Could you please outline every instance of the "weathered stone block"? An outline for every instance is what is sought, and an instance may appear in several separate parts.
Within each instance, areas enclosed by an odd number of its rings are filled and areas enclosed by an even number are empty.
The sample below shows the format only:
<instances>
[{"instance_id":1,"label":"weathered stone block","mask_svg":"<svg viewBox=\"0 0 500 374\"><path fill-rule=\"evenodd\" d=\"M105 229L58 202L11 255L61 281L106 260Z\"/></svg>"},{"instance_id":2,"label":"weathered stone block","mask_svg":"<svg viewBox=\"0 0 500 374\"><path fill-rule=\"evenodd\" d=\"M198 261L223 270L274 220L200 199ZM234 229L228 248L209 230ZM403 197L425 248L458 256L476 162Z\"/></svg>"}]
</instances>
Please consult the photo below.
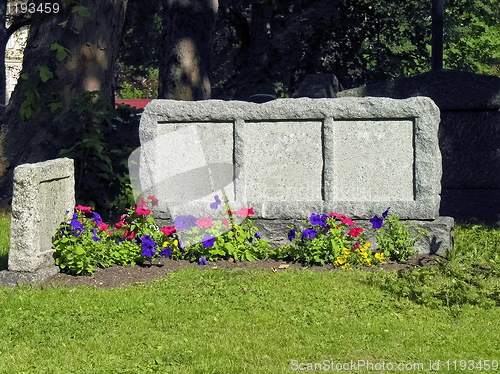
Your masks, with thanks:
<instances>
[{"instance_id":1,"label":"weathered stone block","mask_svg":"<svg viewBox=\"0 0 500 374\"><path fill-rule=\"evenodd\" d=\"M17 272L19 281L34 281L57 272L52 255L54 251L52 247L52 237L56 232L65 215L66 211L72 211L75 204L74 189L74 174L73 159L57 159L38 163L21 165L15 168L14 173L10 248L8 262L9 272L2 272L0 278L10 283L15 282Z\"/></svg>"},{"instance_id":2,"label":"weathered stone block","mask_svg":"<svg viewBox=\"0 0 500 374\"><path fill-rule=\"evenodd\" d=\"M262 104L235 101L229 102L214 100L191 102L164 100L154 100L147 107L141 118L140 132L141 146L140 177L143 193L155 195L160 201L160 211L176 215L181 211L202 215L207 213L207 207L215 194L226 196L232 201L254 207L257 217L268 219L306 218L313 212L340 211L354 218L367 219L390 206L404 219L434 219L438 217L440 195L441 159L437 135L440 111L430 99L419 97L406 100L395 100L383 98L301 99L280 99Z\"/></svg>"}]
</instances>

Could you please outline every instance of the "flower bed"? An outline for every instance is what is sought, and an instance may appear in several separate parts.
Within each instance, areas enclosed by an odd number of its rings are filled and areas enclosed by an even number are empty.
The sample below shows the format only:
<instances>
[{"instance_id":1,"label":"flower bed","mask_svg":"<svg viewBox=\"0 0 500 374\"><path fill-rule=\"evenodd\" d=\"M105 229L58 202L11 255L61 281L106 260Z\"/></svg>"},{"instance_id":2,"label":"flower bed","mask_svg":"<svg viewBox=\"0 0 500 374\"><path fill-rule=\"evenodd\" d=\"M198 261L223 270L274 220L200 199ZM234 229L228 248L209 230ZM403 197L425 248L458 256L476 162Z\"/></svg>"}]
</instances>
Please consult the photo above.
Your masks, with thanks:
<instances>
[{"instance_id":1,"label":"flower bed","mask_svg":"<svg viewBox=\"0 0 500 374\"><path fill-rule=\"evenodd\" d=\"M210 206L214 211L214 217L197 217L190 215L175 217L172 226L159 227L151 213L158 201L153 195L139 200L137 206L121 216L119 221L112 226L103 222L100 215L89 207L78 205L62 224L53 239L55 261L62 271L71 274L91 274L98 268L104 268L114 265L134 265L138 263L151 263L161 257L196 262L200 265L206 265L208 261L226 260L243 261L252 261L266 258L289 261L312 265L332 264L341 268L378 266L388 257L394 260L405 260L412 254L415 241L423 234L419 231L413 233L394 215L389 215L389 207L380 217L374 216L371 221L372 227L377 233L379 251L372 251L372 243L365 241L363 230L350 218L338 213L322 214L312 214L306 221L297 221L289 227L288 236L289 244L273 249L270 243L264 239L252 219L254 213L253 208L242 208L234 212L227 203L216 196Z\"/></svg>"}]
</instances>

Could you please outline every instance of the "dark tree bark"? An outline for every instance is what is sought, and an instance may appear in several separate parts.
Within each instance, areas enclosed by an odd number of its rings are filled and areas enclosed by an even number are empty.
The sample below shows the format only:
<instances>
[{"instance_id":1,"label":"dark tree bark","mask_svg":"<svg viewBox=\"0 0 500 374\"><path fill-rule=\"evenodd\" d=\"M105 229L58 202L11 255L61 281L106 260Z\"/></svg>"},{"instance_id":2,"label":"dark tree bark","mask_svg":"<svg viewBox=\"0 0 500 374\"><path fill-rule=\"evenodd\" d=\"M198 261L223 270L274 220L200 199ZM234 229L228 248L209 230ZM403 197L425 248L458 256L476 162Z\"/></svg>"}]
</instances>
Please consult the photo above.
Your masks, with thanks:
<instances>
[{"instance_id":1,"label":"dark tree bark","mask_svg":"<svg viewBox=\"0 0 500 374\"><path fill-rule=\"evenodd\" d=\"M215 30L215 24L218 8L218 0L165 0L163 9L164 31L159 68L159 98L164 98L182 100L202 100L211 98L211 62L212 48Z\"/></svg>"},{"instance_id":2,"label":"dark tree bark","mask_svg":"<svg viewBox=\"0 0 500 374\"><path fill-rule=\"evenodd\" d=\"M75 97L86 91L100 91L100 97L112 104L113 100L113 91L112 86L114 65L117 55L126 8L127 0L81 0L68 7L60 0L60 11L56 13L34 13L24 55L22 73L31 77L26 81L20 80L13 93L2 123L2 129L0 143L0 198L10 198L12 187L12 174L14 167L22 163L43 161L58 156L61 133L54 119L59 110L66 110ZM27 91L34 88L28 84L41 79L40 66L46 66L54 76L45 82L39 81L35 88L37 99L33 115L25 121L20 115L21 105L25 102ZM56 44L66 49L67 57L57 56L57 51L50 48ZM50 103L59 102L62 106L53 113L47 106ZM37 0L36 4L44 1Z\"/></svg>"}]
</instances>

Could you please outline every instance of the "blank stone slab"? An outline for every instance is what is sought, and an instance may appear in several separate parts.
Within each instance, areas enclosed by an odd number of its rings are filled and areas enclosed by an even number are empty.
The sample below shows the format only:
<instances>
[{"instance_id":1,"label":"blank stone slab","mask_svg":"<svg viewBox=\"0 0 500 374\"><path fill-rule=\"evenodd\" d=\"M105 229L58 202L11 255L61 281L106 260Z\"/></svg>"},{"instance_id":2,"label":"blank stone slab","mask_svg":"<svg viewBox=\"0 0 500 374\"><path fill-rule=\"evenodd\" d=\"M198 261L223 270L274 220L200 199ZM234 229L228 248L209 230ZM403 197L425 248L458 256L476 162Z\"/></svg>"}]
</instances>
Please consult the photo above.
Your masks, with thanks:
<instances>
[{"instance_id":1,"label":"blank stone slab","mask_svg":"<svg viewBox=\"0 0 500 374\"><path fill-rule=\"evenodd\" d=\"M74 190L74 173L73 160L64 158L32 164L26 164L16 167L14 171L14 185L12 207L11 238L11 244L9 253L8 266L9 271L22 272L35 272L50 266L54 266L52 239L64 218L67 211L72 211L75 203Z\"/></svg>"},{"instance_id":2,"label":"blank stone slab","mask_svg":"<svg viewBox=\"0 0 500 374\"><path fill-rule=\"evenodd\" d=\"M340 121L334 122L333 147L333 173L332 177L334 181L333 196L334 201L370 201L387 200L414 201L414 159L413 136L413 121Z\"/></svg>"},{"instance_id":3,"label":"blank stone slab","mask_svg":"<svg viewBox=\"0 0 500 374\"><path fill-rule=\"evenodd\" d=\"M142 187L149 186L159 200L162 213L171 210L164 204L174 195L165 184L173 184L175 178L185 177L184 173L200 172L188 183L179 183L185 209L192 208L192 215L203 215L214 193L222 191L230 200L254 207L256 218L271 219L294 219L307 218L312 213L328 213L336 211L357 219L370 219L375 214L381 214L388 206L403 219L436 219L439 215L441 168L441 155L438 143L439 109L429 98L419 97L402 100L366 97L362 98L316 99L280 99L261 104L236 101L209 100L192 102L165 100L152 100L142 114L140 128L141 149L140 171ZM192 129L192 134L178 141L155 142L163 136L168 136L183 129ZM168 155L175 147L180 148L172 157Z\"/></svg>"},{"instance_id":4,"label":"blank stone slab","mask_svg":"<svg viewBox=\"0 0 500 374\"><path fill-rule=\"evenodd\" d=\"M281 121L277 122L246 122L242 134L244 145L244 163L246 196L249 201L302 201L321 200L322 174L323 161L322 152L322 122L316 121Z\"/></svg>"}]
</instances>

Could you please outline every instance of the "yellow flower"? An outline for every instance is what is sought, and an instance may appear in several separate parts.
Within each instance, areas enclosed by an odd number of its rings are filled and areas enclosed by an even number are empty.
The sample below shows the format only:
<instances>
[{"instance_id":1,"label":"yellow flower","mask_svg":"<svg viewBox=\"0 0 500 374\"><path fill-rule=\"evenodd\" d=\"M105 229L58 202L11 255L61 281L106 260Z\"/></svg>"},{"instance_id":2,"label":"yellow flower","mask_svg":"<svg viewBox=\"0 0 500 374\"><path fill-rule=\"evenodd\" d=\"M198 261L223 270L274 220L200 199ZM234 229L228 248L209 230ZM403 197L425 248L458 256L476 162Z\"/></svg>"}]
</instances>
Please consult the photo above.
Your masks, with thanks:
<instances>
[{"instance_id":1,"label":"yellow flower","mask_svg":"<svg viewBox=\"0 0 500 374\"><path fill-rule=\"evenodd\" d=\"M163 247L167 247L168 246L168 242L164 242L162 245Z\"/></svg>"},{"instance_id":2,"label":"yellow flower","mask_svg":"<svg viewBox=\"0 0 500 374\"><path fill-rule=\"evenodd\" d=\"M174 240L173 244L176 246L178 246L178 240Z\"/></svg>"},{"instance_id":3,"label":"yellow flower","mask_svg":"<svg viewBox=\"0 0 500 374\"><path fill-rule=\"evenodd\" d=\"M365 265L368 266L372 266L371 261L370 259L366 259Z\"/></svg>"},{"instance_id":4,"label":"yellow flower","mask_svg":"<svg viewBox=\"0 0 500 374\"><path fill-rule=\"evenodd\" d=\"M351 254L350 253L350 250L346 248L343 248L343 252L347 255Z\"/></svg>"},{"instance_id":5,"label":"yellow flower","mask_svg":"<svg viewBox=\"0 0 500 374\"><path fill-rule=\"evenodd\" d=\"M370 242L366 242L364 245L364 246L367 250L371 245L371 243Z\"/></svg>"},{"instance_id":6,"label":"yellow flower","mask_svg":"<svg viewBox=\"0 0 500 374\"><path fill-rule=\"evenodd\" d=\"M344 257L338 257L334 263L335 266L340 266L344 264L345 264L346 261Z\"/></svg>"},{"instance_id":7,"label":"yellow flower","mask_svg":"<svg viewBox=\"0 0 500 374\"><path fill-rule=\"evenodd\" d=\"M380 260L384 260L385 258L384 253L375 253L375 255L374 255L376 259Z\"/></svg>"},{"instance_id":8,"label":"yellow flower","mask_svg":"<svg viewBox=\"0 0 500 374\"><path fill-rule=\"evenodd\" d=\"M368 258L368 253L364 251L360 254L362 254L363 258L366 258L364 259Z\"/></svg>"}]
</instances>

